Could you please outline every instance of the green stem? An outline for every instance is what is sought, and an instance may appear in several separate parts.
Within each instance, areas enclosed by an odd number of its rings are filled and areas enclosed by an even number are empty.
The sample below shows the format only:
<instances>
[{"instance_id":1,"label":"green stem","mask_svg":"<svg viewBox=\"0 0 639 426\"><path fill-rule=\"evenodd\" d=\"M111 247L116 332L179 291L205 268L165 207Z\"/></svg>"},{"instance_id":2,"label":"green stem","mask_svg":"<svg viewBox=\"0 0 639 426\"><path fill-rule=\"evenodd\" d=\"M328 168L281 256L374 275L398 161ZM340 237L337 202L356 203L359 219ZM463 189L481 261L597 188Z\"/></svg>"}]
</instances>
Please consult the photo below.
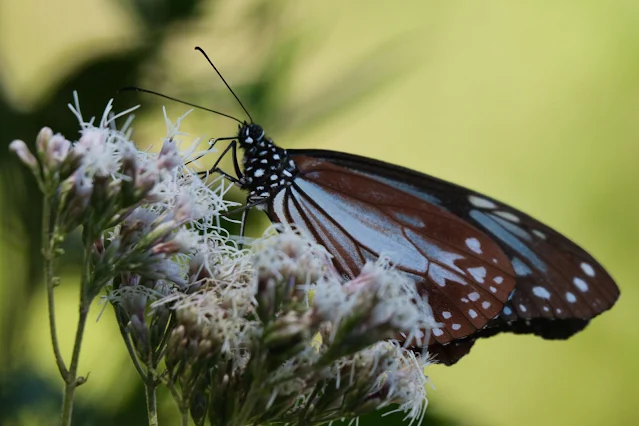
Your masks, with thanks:
<instances>
[{"instance_id":1,"label":"green stem","mask_svg":"<svg viewBox=\"0 0 639 426\"><path fill-rule=\"evenodd\" d=\"M75 391L78 386L84 383L86 379L82 377L78 378L77 375L80 351L85 327L89 309L88 310L89 304L85 303L81 300L80 307L80 312L71 362L68 374L65 379L66 384L65 386L62 413L62 425L67 426L71 425L71 421Z\"/></svg>"},{"instance_id":2,"label":"green stem","mask_svg":"<svg viewBox=\"0 0 639 426\"><path fill-rule=\"evenodd\" d=\"M147 374L147 378L145 382L145 389L147 409L148 421L149 426L158 426L157 405L156 391L157 385L155 378L153 373L149 371Z\"/></svg>"},{"instance_id":3,"label":"green stem","mask_svg":"<svg viewBox=\"0 0 639 426\"><path fill-rule=\"evenodd\" d=\"M80 290L79 316L75 339L70 367L65 379L65 386L62 413L62 426L70 426L71 422L75 392L76 388L86 382L86 378L77 376L81 348L90 305L92 300L89 296L89 286L91 283L91 266L92 244L88 239L84 241L85 249L83 259L83 269Z\"/></svg>"},{"instance_id":4,"label":"green stem","mask_svg":"<svg viewBox=\"0 0 639 426\"><path fill-rule=\"evenodd\" d=\"M147 374L144 370L137 356L129 335L126 330L125 326L123 325L124 317L119 310L118 306L113 306L116 316L118 326L126 348L128 352L136 370L143 381L147 382Z\"/></svg>"},{"instance_id":5,"label":"green stem","mask_svg":"<svg viewBox=\"0 0 639 426\"><path fill-rule=\"evenodd\" d=\"M188 426L189 424L189 418L188 411L188 407L184 406L181 406L180 408L181 420L181 426Z\"/></svg>"},{"instance_id":6,"label":"green stem","mask_svg":"<svg viewBox=\"0 0 639 426\"><path fill-rule=\"evenodd\" d=\"M178 406L180 412L181 420L181 426L188 426L188 418L189 420L188 411L188 405L180 395L170 374L169 374L165 380L165 384L168 388L174 400Z\"/></svg>"},{"instance_id":7,"label":"green stem","mask_svg":"<svg viewBox=\"0 0 639 426\"><path fill-rule=\"evenodd\" d=\"M49 324L52 345L57 367L63 379L66 379L68 371L61 353L59 343L57 337L57 331L55 313L54 284L54 260L56 244L55 240L50 231L51 219L51 206L48 197L44 197L42 220L42 252L44 263L44 278L47 291L47 297Z\"/></svg>"}]
</instances>

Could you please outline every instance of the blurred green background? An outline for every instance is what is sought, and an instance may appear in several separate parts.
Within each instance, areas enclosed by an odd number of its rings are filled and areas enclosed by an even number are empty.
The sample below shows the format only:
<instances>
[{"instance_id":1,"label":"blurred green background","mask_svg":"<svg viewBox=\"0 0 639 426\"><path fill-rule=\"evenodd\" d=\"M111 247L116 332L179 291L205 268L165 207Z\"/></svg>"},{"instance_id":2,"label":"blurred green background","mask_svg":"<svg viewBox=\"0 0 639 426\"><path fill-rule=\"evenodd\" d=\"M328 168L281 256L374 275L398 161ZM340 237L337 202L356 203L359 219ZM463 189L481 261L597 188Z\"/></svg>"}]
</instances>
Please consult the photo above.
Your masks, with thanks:
<instances>
[{"instance_id":1,"label":"blurred green background","mask_svg":"<svg viewBox=\"0 0 639 426\"><path fill-rule=\"evenodd\" d=\"M466 1L345 1L82 0L0 0L0 150L0 221L0 425L52 424L56 419L61 387L49 342L39 256L39 197L32 180L6 149L14 137L32 143L39 128L47 125L73 139L77 134L76 122L66 106L77 88L85 115L98 115L120 86L138 85L243 117L234 100L193 46L200 45L209 53L256 119L282 147L319 147L361 154L413 168L479 190L522 209L564 233L589 250L615 277L623 293L616 307L568 342L550 342L531 337L503 335L481 342L454 368L433 367L428 371L436 390L430 390L429 425L637 425L639 385L639 289L635 278L639 254L639 4L635 0L585 1L574 0ZM89 382L77 392L76 424L145 424L144 394L118 334L110 308L100 320L90 322L79 370L91 373ZM165 104L174 119L188 108L147 96L128 94L115 100L117 110L141 102L135 127L137 140L158 146L165 132L160 105ZM75 279L76 245L70 242L69 259L61 268L64 284L57 292L60 339L69 355L77 312ZM193 135L209 137L234 134L235 123L195 111L184 128ZM175 410L168 399L161 407L161 419L172 419ZM266 223L255 213L253 233ZM102 307L95 305L90 316L96 320ZM391 424L387 417L369 424Z\"/></svg>"}]
</instances>

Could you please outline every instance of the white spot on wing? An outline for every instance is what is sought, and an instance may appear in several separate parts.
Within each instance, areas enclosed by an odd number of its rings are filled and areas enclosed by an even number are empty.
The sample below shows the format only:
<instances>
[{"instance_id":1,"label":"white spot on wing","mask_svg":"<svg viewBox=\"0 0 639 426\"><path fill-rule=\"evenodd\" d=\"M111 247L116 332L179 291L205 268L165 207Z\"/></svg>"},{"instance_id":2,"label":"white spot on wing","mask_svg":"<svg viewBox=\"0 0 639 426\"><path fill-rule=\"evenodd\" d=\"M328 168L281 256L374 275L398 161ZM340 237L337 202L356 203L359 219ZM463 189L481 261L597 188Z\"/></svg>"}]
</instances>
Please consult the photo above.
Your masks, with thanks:
<instances>
[{"instance_id":1,"label":"white spot on wing","mask_svg":"<svg viewBox=\"0 0 639 426\"><path fill-rule=\"evenodd\" d=\"M494 286L490 286L489 288L492 293L496 293L497 291L497 290Z\"/></svg>"},{"instance_id":2,"label":"white spot on wing","mask_svg":"<svg viewBox=\"0 0 639 426\"><path fill-rule=\"evenodd\" d=\"M492 280L497 284L501 284L503 281L503 277L501 276L497 276Z\"/></svg>"},{"instance_id":3,"label":"white spot on wing","mask_svg":"<svg viewBox=\"0 0 639 426\"><path fill-rule=\"evenodd\" d=\"M459 330L461 327L461 325L456 323L454 323L451 328L454 330Z\"/></svg>"},{"instance_id":4,"label":"white spot on wing","mask_svg":"<svg viewBox=\"0 0 639 426\"><path fill-rule=\"evenodd\" d=\"M594 277L595 275L595 271L593 267L589 264L585 262L582 262L581 264L581 268L587 276Z\"/></svg>"},{"instance_id":5,"label":"white spot on wing","mask_svg":"<svg viewBox=\"0 0 639 426\"><path fill-rule=\"evenodd\" d=\"M462 277L455 273L435 263L431 263L429 268L429 272L428 277L434 282L441 287L445 287L447 280L455 282L462 285L467 285L467 283Z\"/></svg>"},{"instance_id":6,"label":"white spot on wing","mask_svg":"<svg viewBox=\"0 0 639 426\"><path fill-rule=\"evenodd\" d=\"M478 315L475 310L471 309L468 312L471 318L476 318Z\"/></svg>"},{"instance_id":7,"label":"white spot on wing","mask_svg":"<svg viewBox=\"0 0 639 426\"><path fill-rule=\"evenodd\" d=\"M469 268L468 271L473 277L476 281L480 283L484 283L484 280L486 276L486 272L487 272L485 267L482 266L480 267Z\"/></svg>"},{"instance_id":8,"label":"white spot on wing","mask_svg":"<svg viewBox=\"0 0 639 426\"><path fill-rule=\"evenodd\" d=\"M499 210L501 211L496 211L493 213L507 220L515 223L519 223L521 219L512 213L507 211L503 211Z\"/></svg>"},{"instance_id":9,"label":"white spot on wing","mask_svg":"<svg viewBox=\"0 0 639 426\"><path fill-rule=\"evenodd\" d=\"M473 237L474 238L467 238L465 242L468 248L474 252L480 254L482 254L481 244L479 240L478 239Z\"/></svg>"},{"instance_id":10,"label":"white spot on wing","mask_svg":"<svg viewBox=\"0 0 639 426\"><path fill-rule=\"evenodd\" d=\"M540 238L545 240L548 237L544 233L536 229L532 231L534 235L535 235Z\"/></svg>"},{"instance_id":11,"label":"white spot on wing","mask_svg":"<svg viewBox=\"0 0 639 426\"><path fill-rule=\"evenodd\" d=\"M481 208L492 209L496 208L497 206L495 203L491 201L481 197L473 195L468 196L470 203L477 207Z\"/></svg>"},{"instance_id":12,"label":"white spot on wing","mask_svg":"<svg viewBox=\"0 0 639 426\"><path fill-rule=\"evenodd\" d=\"M477 292L473 292L469 294L468 293L468 298L472 301L474 302L478 300L480 297L479 293Z\"/></svg>"},{"instance_id":13,"label":"white spot on wing","mask_svg":"<svg viewBox=\"0 0 639 426\"><path fill-rule=\"evenodd\" d=\"M265 171L264 169L257 169L254 174L254 177L258 178L264 175Z\"/></svg>"},{"instance_id":14,"label":"white spot on wing","mask_svg":"<svg viewBox=\"0 0 639 426\"><path fill-rule=\"evenodd\" d=\"M575 277L573 281L574 285L582 292L587 292L589 288L588 287L587 283L582 279L577 277Z\"/></svg>"},{"instance_id":15,"label":"white spot on wing","mask_svg":"<svg viewBox=\"0 0 639 426\"><path fill-rule=\"evenodd\" d=\"M491 303L487 301L483 301L485 302L482 302L482 308L484 309L488 309L491 305Z\"/></svg>"},{"instance_id":16,"label":"white spot on wing","mask_svg":"<svg viewBox=\"0 0 639 426\"><path fill-rule=\"evenodd\" d=\"M438 337L439 336L443 335L443 331L441 329L437 328L433 329L432 330L433 335Z\"/></svg>"},{"instance_id":17,"label":"white spot on wing","mask_svg":"<svg viewBox=\"0 0 639 426\"><path fill-rule=\"evenodd\" d=\"M537 286L532 288L533 294L538 297L544 299L550 299L551 295L548 290L544 287L541 286Z\"/></svg>"},{"instance_id":18,"label":"white spot on wing","mask_svg":"<svg viewBox=\"0 0 639 426\"><path fill-rule=\"evenodd\" d=\"M503 310L503 313L506 315L511 315L512 313L512 311L510 307L506 306L505 306Z\"/></svg>"},{"instance_id":19,"label":"white spot on wing","mask_svg":"<svg viewBox=\"0 0 639 426\"><path fill-rule=\"evenodd\" d=\"M448 311L443 311L442 313L442 317L445 319L450 319L452 316L450 312Z\"/></svg>"},{"instance_id":20,"label":"white spot on wing","mask_svg":"<svg viewBox=\"0 0 639 426\"><path fill-rule=\"evenodd\" d=\"M547 271L548 266L537 254L533 249L518 238L518 236L512 233L513 229L509 230L503 227L503 223L498 222L494 215L485 213L479 210L471 210L469 213L470 217L476 221L494 235L502 242L520 254L520 256L526 259L528 264L533 265L538 270L543 272ZM502 222L510 224L512 229L515 226L503 219Z\"/></svg>"},{"instance_id":21,"label":"white spot on wing","mask_svg":"<svg viewBox=\"0 0 639 426\"><path fill-rule=\"evenodd\" d=\"M575 303L577 300L576 296L571 292L566 292L565 296L567 301L570 303Z\"/></svg>"},{"instance_id":22,"label":"white spot on wing","mask_svg":"<svg viewBox=\"0 0 639 426\"><path fill-rule=\"evenodd\" d=\"M527 310L526 306L522 304L520 304L519 307L520 311L525 313Z\"/></svg>"},{"instance_id":23,"label":"white spot on wing","mask_svg":"<svg viewBox=\"0 0 639 426\"><path fill-rule=\"evenodd\" d=\"M516 274L520 276L525 276L529 275L533 272L532 271L529 266L524 263L520 258L516 257L514 257L512 261L512 265Z\"/></svg>"}]
</instances>

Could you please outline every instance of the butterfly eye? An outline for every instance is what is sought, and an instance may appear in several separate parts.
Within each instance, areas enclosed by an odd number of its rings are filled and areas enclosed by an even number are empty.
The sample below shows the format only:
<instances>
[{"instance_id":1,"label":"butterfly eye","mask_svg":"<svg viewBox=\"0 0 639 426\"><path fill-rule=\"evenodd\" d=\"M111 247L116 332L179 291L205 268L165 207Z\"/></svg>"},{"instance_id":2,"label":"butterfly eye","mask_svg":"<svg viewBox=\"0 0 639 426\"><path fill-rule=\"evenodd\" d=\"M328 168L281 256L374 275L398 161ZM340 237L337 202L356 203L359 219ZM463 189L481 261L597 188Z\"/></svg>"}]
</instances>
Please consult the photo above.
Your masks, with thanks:
<instances>
[{"instance_id":1,"label":"butterfly eye","mask_svg":"<svg viewBox=\"0 0 639 426\"><path fill-rule=\"evenodd\" d=\"M264 135L264 131L262 127L256 124L250 124L247 128L247 139L249 138L258 142L262 139Z\"/></svg>"}]
</instances>

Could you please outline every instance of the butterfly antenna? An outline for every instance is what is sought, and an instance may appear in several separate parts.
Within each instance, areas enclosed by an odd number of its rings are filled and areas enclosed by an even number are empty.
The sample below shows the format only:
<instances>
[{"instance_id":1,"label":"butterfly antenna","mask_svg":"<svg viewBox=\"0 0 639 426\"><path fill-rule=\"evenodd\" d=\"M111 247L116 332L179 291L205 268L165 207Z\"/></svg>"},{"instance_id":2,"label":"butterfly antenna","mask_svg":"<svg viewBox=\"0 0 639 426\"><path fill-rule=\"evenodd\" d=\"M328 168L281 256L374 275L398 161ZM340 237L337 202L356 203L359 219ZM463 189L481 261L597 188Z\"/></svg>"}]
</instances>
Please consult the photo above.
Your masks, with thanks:
<instances>
[{"instance_id":1,"label":"butterfly antenna","mask_svg":"<svg viewBox=\"0 0 639 426\"><path fill-rule=\"evenodd\" d=\"M249 118L252 123L253 120L250 114L247 110L242 103L239 98L231 88L220 72L213 63L203 49L196 45L195 50L196 50L203 54L203 55L216 72L221 79L229 90L233 95Z\"/></svg>"},{"instance_id":2,"label":"butterfly antenna","mask_svg":"<svg viewBox=\"0 0 639 426\"><path fill-rule=\"evenodd\" d=\"M136 91L144 93L150 94L170 100L179 103L222 116L232 119L241 124L243 124L242 121L234 117L224 113L204 107L195 104L180 100L176 98L169 96L153 91L133 86L121 88L117 92L118 94L122 92L129 91Z\"/></svg>"}]
</instances>

